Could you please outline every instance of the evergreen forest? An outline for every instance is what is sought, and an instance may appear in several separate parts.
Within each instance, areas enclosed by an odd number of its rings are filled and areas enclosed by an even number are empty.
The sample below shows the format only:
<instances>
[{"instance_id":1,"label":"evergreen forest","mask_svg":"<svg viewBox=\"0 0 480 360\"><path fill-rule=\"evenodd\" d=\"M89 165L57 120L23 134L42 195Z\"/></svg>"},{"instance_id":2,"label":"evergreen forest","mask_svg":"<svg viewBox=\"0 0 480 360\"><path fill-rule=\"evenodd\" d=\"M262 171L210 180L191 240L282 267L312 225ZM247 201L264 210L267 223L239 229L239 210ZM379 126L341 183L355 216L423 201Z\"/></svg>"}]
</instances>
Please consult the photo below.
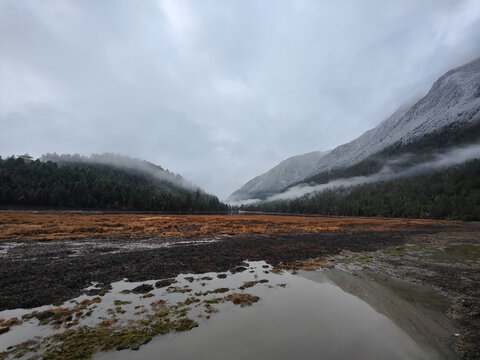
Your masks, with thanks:
<instances>
[{"instance_id":1,"label":"evergreen forest","mask_svg":"<svg viewBox=\"0 0 480 360\"><path fill-rule=\"evenodd\" d=\"M22 158L9 157L5 159L0 159L0 205L25 207L34 206L54 208L72 208L138 211L177 211L181 212L204 211L220 211L227 210L228 206L220 202L218 198L204 192L198 188L189 189L164 180L158 179L141 172L128 171L100 164L68 164L62 165L49 161L26 161Z\"/></svg>"}]
</instances>

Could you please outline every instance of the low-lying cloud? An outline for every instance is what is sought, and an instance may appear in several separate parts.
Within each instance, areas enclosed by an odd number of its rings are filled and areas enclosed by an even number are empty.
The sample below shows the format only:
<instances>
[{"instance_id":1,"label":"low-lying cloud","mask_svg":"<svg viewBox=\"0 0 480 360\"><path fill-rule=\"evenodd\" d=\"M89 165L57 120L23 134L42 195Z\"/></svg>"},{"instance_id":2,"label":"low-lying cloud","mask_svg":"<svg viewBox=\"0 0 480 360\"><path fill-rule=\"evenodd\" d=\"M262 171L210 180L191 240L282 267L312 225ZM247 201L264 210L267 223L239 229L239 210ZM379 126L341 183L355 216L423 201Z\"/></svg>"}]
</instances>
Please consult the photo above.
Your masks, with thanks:
<instances>
[{"instance_id":1,"label":"low-lying cloud","mask_svg":"<svg viewBox=\"0 0 480 360\"><path fill-rule=\"evenodd\" d=\"M300 185L290 188L282 193L271 196L265 201L284 200L293 199L301 196L339 187L348 187L401 178L405 178L427 174L446 169L454 165L462 163L471 160L480 158L480 144L476 144L463 147L455 148L443 153L436 153L433 160L423 163L417 164L402 170L396 170L399 164L404 163L411 155L407 154L389 161L378 173L367 176L359 176L348 178L343 178L330 181L328 183L316 185Z\"/></svg>"},{"instance_id":2,"label":"low-lying cloud","mask_svg":"<svg viewBox=\"0 0 480 360\"><path fill-rule=\"evenodd\" d=\"M39 159L42 161L51 161L60 165L76 163L95 164L110 166L115 168L148 175L158 180L169 182L176 186L191 190L197 190L199 188L183 178L184 177L164 169L161 167L147 161L136 159L130 157L112 153L105 153L103 154L93 154L89 157L83 156L77 154L73 155L66 154L62 155L52 154L45 154Z\"/></svg>"}]
</instances>

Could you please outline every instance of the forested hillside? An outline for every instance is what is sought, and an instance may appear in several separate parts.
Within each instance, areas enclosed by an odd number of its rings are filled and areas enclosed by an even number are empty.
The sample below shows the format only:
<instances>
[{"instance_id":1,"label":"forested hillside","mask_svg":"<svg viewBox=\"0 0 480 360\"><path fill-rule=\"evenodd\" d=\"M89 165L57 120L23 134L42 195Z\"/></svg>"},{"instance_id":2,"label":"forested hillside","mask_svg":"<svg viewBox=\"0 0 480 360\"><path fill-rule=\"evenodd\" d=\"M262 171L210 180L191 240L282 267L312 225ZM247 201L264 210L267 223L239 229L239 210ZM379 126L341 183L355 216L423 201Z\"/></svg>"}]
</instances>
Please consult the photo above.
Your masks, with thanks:
<instances>
[{"instance_id":1,"label":"forested hillside","mask_svg":"<svg viewBox=\"0 0 480 360\"><path fill-rule=\"evenodd\" d=\"M373 216L446 219L480 220L480 160L473 160L466 163L458 165L443 171L427 175L361 185L347 188L342 187L304 196L293 200L280 200L268 202L263 202L241 208L245 210L284 212L289 213L311 213L327 215L354 216Z\"/></svg>"},{"instance_id":2,"label":"forested hillside","mask_svg":"<svg viewBox=\"0 0 480 360\"><path fill-rule=\"evenodd\" d=\"M447 150L459 146L463 146L479 142L480 140L480 120L477 119L473 124L463 125L451 124L437 131L424 135L415 141L405 143L401 142L396 143L358 163L350 167L342 169L337 169L319 174L306 179L302 180L303 183L311 183L322 184L335 179L348 178L355 176L365 176L377 173L387 164L391 167L395 167L397 171L417 164L430 161L436 156L440 155Z\"/></svg>"},{"instance_id":3,"label":"forested hillside","mask_svg":"<svg viewBox=\"0 0 480 360\"><path fill-rule=\"evenodd\" d=\"M25 161L21 158L0 159L0 205L7 205L107 209L118 210L182 211L224 210L228 207L221 203L216 196L207 194L199 189L191 190L141 172L129 171L101 164L68 164L60 166L55 162Z\"/></svg>"}]
</instances>

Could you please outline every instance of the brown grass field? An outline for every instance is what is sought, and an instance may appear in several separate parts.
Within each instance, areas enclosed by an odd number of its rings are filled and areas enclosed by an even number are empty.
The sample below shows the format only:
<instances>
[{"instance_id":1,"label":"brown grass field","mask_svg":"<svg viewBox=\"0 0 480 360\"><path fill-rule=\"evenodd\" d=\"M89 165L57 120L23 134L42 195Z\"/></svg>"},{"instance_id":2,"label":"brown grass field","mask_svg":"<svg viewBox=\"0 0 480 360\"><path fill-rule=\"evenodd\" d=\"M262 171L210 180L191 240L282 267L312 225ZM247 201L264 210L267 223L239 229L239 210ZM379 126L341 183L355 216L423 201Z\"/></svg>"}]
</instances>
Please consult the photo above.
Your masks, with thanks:
<instances>
[{"instance_id":1,"label":"brown grass field","mask_svg":"<svg viewBox=\"0 0 480 360\"><path fill-rule=\"evenodd\" d=\"M265 215L258 214L252 215L163 215L141 214L105 214L94 212L50 211L51 212L39 211L5 210L0 212L0 241L58 240L77 239L160 238L178 238L223 235L314 233L326 231L345 231L349 232L364 231L406 231L437 227L460 227L461 223L448 221L347 217L312 217Z\"/></svg>"}]
</instances>

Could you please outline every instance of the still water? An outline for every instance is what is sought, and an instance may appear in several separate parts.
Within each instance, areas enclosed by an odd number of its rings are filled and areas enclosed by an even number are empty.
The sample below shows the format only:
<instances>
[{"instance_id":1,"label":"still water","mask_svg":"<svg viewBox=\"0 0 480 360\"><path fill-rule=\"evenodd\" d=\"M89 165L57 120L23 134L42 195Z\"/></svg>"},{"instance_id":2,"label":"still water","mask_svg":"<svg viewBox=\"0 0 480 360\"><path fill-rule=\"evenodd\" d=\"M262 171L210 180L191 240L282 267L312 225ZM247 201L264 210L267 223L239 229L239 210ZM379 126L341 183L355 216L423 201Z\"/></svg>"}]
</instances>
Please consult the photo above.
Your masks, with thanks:
<instances>
[{"instance_id":1,"label":"still water","mask_svg":"<svg viewBox=\"0 0 480 360\"><path fill-rule=\"evenodd\" d=\"M219 311L210 319L196 319L199 323L199 327L185 333L173 334L158 337L137 351L128 350L95 355L94 360L167 359L373 359L436 359L441 357L419 346L410 336L385 316L377 312L365 302L341 289L325 277L322 272L317 272L312 280L285 272L281 275L263 274L263 262L250 262L250 270L221 280L222 284L212 284L212 288L233 281L238 282L265 278L270 279L269 285L257 285L244 291L261 297L260 301L249 307L242 307L231 304L220 304ZM286 284L285 287L271 286L279 283Z\"/></svg>"}]
</instances>

